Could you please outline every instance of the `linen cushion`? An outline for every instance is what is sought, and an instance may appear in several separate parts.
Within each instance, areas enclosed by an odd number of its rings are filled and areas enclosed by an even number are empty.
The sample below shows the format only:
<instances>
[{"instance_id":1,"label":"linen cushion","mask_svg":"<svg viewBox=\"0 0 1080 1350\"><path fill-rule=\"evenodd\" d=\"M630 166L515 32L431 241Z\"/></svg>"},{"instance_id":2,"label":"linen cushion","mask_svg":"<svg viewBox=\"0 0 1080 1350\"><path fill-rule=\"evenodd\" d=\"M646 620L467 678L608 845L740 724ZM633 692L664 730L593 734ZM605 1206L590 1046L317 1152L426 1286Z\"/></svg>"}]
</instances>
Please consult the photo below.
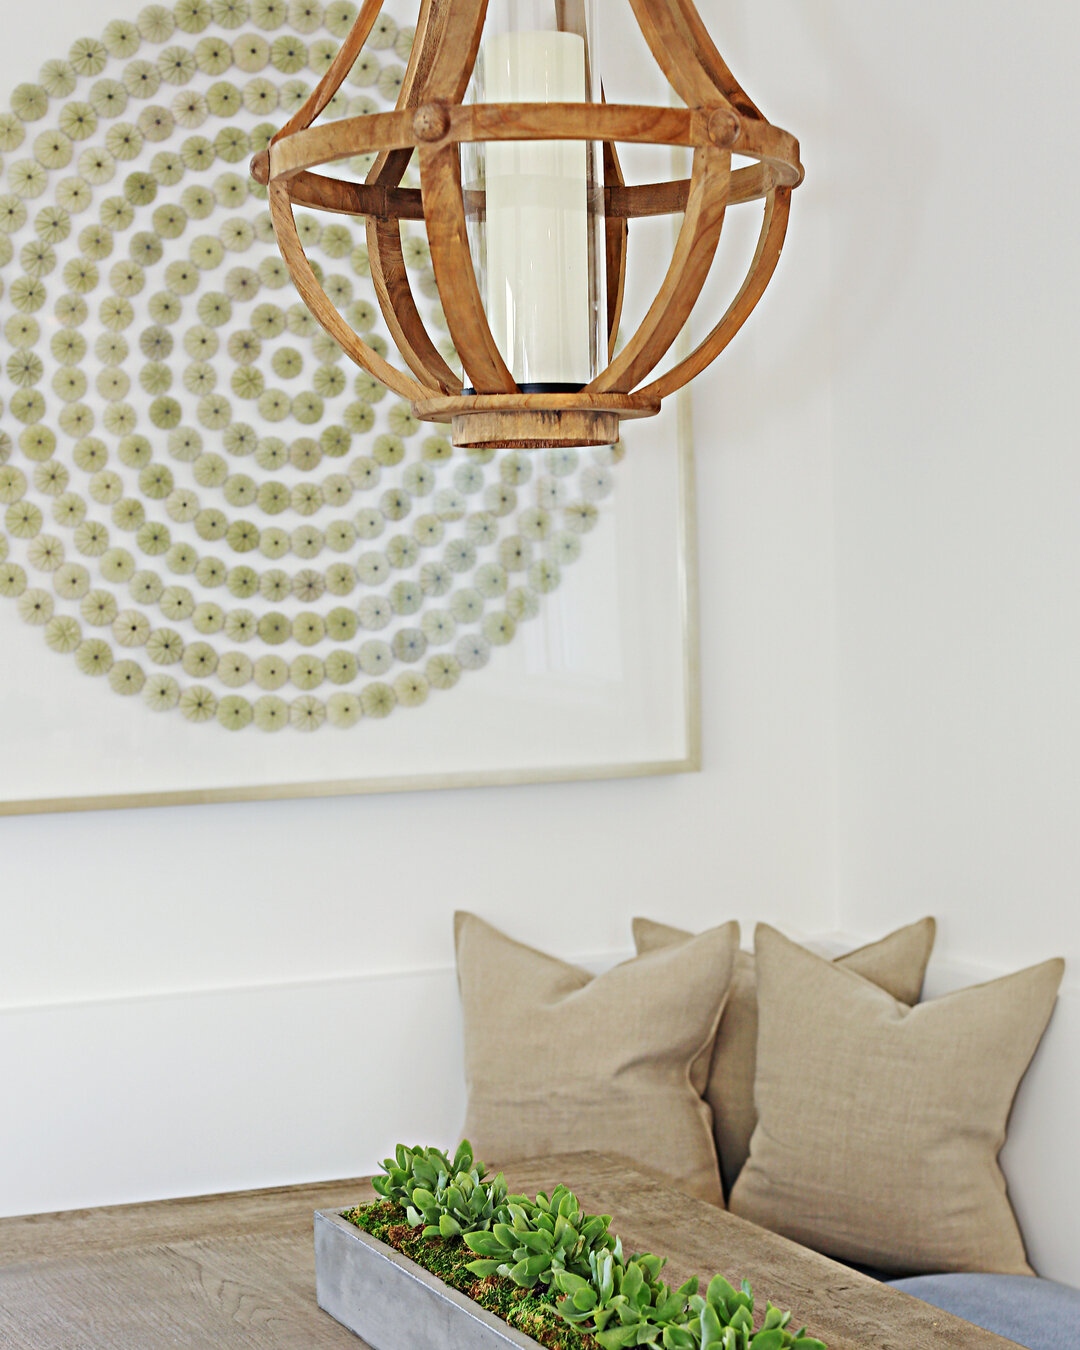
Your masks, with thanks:
<instances>
[{"instance_id":1,"label":"linen cushion","mask_svg":"<svg viewBox=\"0 0 1080 1350\"><path fill-rule=\"evenodd\" d=\"M896 1287L923 1301L1013 1341L1029 1350L1075 1350L1080 1336L1080 1290L1049 1280L1013 1275L963 1274L937 1274L893 1281Z\"/></svg>"},{"instance_id":2,"label":"linen cushion","mask_svg":"<svg viewBox=\"0 0 1080 1350\"><path fill-rule=\"evenodd\" d=\"M1059 959L910 1008L855 972L817 957L763 924L756 931L759 1019L756 1099L759 1116L748 1160L729 1198L731 1211L830 1255L895 1274L971 1271L1031 1275L998 1160L1014 1095L1050 1018L1065 965Z\"/></svg>"},{"instance_id":3,"label":"linen cushion","mask_svg":"<svg viewBox=\"0 0 1080 1350\"><path fill-rule=\"evenodd\" d=\"M731 991L720 1024L703 1093L713 1112L715 1139L725 1191L728 1195L749 1154L750 1141L757 1119L754 1101L758 1017L755 960L751 953L740 951L736 959ZM837 958L838 962L879 985L902 1002L913 1005L919 999L936 932L934 919L926 918L894 932L883 939ZM691 933L643 918L633 919L634 943L639 954L688 941Z\"/></svg>"},{"instance_id":4,"label":"linen cushion","mask_svg":"<svg viewBox=\"0 0 1080 1350\"><path fill-rule=\"evenodd\" d=\"M514 941L472 914L455 915L458 974L463 1008L468 1109L463 1133L479 1156L499 1164L548 1153L595 1149L624 1156L688 1193L719 1205L723 1203L709 1112L699 1092L728 990L739 941L739 926L733 922L707 932L680 947L631 959L595 977L577 966Z\"/></svg>"}]
</instances>

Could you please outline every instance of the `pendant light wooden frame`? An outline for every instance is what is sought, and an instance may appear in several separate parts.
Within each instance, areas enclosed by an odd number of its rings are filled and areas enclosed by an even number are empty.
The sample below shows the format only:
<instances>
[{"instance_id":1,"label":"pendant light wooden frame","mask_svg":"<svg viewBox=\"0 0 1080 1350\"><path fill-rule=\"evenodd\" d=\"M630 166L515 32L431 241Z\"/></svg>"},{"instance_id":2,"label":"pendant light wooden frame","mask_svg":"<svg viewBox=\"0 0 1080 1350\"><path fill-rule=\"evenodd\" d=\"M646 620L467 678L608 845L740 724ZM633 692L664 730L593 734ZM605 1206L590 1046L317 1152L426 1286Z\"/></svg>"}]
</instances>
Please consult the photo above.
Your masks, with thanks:
<instances>
[{"instance_id":1,"label":"pendant light wooden frame","mask_svg":"<svg viewBox=\"0 0 1080 1350\"><path fill-rule=\"evenodd\" d=\"M684 109L588 103L462 103L476 61L488 0L421 0L416 35L395 110L314 125L358 57L379 15L384 0L365 0L351 31L309 98L252 162L252 175L268 187L270 211L282 256L304 303L354 362L412 404L421 419L452 423L455 443L530 446L605 444L618 439L619 420L655 414L664 398L696 376L727 347L760 299L778 263L788 224L791 192L803 178L797 139L767 121L734 78L710 38L691 0L628 0L646 41ZM459 147L466 142L554 139L596 140L604 145L605 259L608 302L609 364L578 394L525 394L519 390L492 335L482 303L468 243ZM383 358L350 327L324 291L303 249L294 218L295 205L366 218L370 273L385 321L408 370L404 372ZM647 382L687 322L713 262L728 205L764 201L764 217L754 258L738 294L710 333L667 372ZM628 223L631 219L677 213L683 216L671 264L642 323L616 355L614 348L624 293ZM411 289L402 251L401 220L424 220L435 279L452 340L475 392L467 393L427 331ZM687 147L693 151L691 178L667 183L626 185L615 146L621 142ZM363 184L313 172L340 159L371 153L377 156ZM419 160L420 189L402 188L401 181L415 151ZM753 162L732 170L732 153Z\"/></svg>"}]
</instances>

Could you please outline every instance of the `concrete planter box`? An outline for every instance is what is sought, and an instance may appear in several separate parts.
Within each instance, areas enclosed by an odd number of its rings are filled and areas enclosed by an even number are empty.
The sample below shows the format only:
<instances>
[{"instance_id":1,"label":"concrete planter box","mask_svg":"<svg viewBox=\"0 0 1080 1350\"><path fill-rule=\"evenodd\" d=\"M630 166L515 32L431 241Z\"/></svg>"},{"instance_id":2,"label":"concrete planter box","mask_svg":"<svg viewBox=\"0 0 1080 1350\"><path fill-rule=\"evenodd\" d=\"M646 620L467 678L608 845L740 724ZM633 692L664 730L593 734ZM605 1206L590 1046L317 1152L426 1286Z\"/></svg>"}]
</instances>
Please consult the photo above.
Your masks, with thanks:
<instances>
[{"instance_id":1,"label":"concrete planter box","mask_svg":"<svg viewBox=\"0 0 1080 1350\"><path fill-rule=\"evenodd\" d=\"M320 1307L364 1340L374 1350L540 1350L539 1344L447 1285L408 1258L340 1217L337 1211L317 1211L314 1220L317 1301Z\"/></svg>"}]
</instances>

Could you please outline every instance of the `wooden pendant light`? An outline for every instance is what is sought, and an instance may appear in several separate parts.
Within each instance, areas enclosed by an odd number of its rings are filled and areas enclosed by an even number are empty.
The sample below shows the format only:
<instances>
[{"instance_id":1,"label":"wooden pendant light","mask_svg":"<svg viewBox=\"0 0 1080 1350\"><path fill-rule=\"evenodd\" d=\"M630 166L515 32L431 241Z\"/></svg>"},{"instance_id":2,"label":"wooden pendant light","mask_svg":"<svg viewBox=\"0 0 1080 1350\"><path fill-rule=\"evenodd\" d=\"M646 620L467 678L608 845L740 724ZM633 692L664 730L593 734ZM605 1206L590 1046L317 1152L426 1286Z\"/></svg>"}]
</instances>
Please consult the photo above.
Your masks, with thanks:
<instances>
[{"instance_id":1,"label":"wooden pendant light","mask_svg":"<svg viewBox=\"0 0 1080 1350\"><path fill-rule=\"evenodd\" d=\"M489 0L422 0L414 42L395 111L313 125L348 75L379 15L383 0L365 0L353 27L311 96L252 162L253 178L268 187L271 216L282 255L304 303L353 361L408 401L421 419L452 423L455 445L534 447L615 443L621 419L655 415L664 399L696 376L728 345L760 299L778 263L788 221L791 191L803 178L797 139L768 123L735 80L706 31L692 0L628 0L649 48L685 108L669 108L588 103L463 103L477 57ZM608 348L609 363L577 393L521 393L492 335L470 254L461 168L461 147L468 142L539 141L602 141ZM347 324L323 289L302 247L292 208L299 205L366 218L371 276L387 326L411 375L390 364ZM728 204L764 201L764 219L750 270L726 313L698 346L659 378L646 382L682 330L701 291L716 252ZM672 261L641 326L614 354L624 287L628 222L636 217L683 214ZM472 386L468 392L437 349L423 324L406 275L400 221L424 220L436 284L452 340ZM615 147L619 141L693 148L689 180L625 185ZM364 184L313 173L320 165L374 152L376 157ZM418 157L421 189L403 188L400 184L414 151ZM732 152L752 162L733 171Z\"/></svg>"}]
</instances>

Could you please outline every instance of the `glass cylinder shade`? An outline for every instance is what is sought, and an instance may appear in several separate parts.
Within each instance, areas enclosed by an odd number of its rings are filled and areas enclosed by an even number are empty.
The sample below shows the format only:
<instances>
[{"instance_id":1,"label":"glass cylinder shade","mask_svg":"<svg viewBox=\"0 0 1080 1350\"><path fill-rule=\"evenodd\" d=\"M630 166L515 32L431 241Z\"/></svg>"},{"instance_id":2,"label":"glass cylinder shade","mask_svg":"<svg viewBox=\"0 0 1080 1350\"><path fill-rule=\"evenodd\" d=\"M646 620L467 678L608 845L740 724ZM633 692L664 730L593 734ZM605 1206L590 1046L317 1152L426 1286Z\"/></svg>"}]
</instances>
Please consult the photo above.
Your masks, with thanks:
<instances>
[{"instance_id":1,"label":"glass cylinder shade","mask_svg":"<svg viewBox=\"0 0 1080 1350\"><path fill-rule=\"evenodd\" d=\"M462 174L471 254L489 326L503 359L524 393L577 392L594 378L607 357L606 310L604 287L604 206L601 145L597 142L551 140L480 142L462 147ZM490 0L467 101L491 103L599 101L601 83L596 63L596 0Z\"/></svg>"}]
</instances>

